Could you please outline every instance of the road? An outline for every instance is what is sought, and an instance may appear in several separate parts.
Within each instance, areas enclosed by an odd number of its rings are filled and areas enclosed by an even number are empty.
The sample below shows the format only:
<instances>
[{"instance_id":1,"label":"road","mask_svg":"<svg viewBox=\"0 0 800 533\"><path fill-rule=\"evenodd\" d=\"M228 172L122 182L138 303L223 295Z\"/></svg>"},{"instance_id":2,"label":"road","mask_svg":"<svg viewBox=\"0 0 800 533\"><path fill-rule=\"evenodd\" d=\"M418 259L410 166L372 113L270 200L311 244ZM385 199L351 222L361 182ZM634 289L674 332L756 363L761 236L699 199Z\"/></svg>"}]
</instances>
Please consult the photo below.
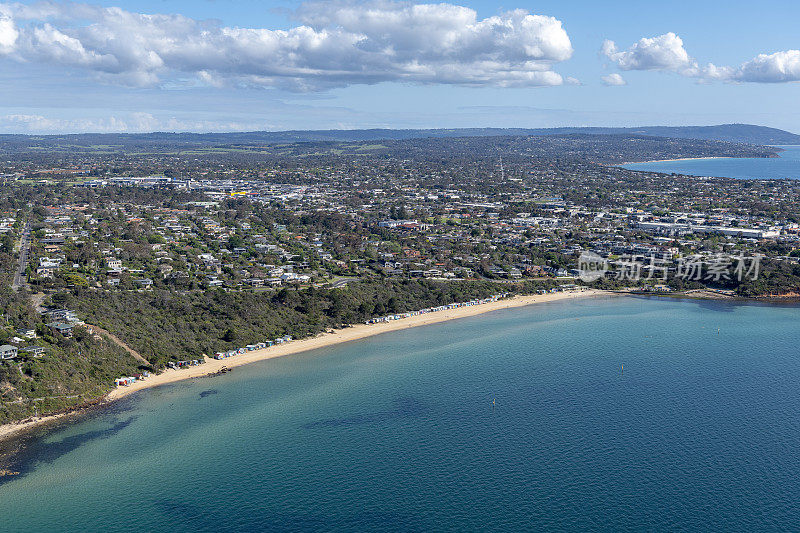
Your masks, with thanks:
<instances>
[{"instance_id":1,"label":"road","mask_svg":"<svg viewBox=\"0 0 800 533\"><path fill-rule=\"evenodd\" d=\"M348 283L358 281L359 278L355 277L340 277L331 282L330 288L341 288L345 287Z\"/></svg>"},{"instance_id":2,"label":"road","mask_svg":"<svg viewBox=\"0 0 800 533\"><path fill-rule=\"evenodd\" d=\"M12 289L16 291L23 287L25 284L25 271L29 257L31 237L31 226L29 221L24 228L20 241L19 250L19 257L17 270L14 277L12 285Z\"/></svg>"}]
</instances>

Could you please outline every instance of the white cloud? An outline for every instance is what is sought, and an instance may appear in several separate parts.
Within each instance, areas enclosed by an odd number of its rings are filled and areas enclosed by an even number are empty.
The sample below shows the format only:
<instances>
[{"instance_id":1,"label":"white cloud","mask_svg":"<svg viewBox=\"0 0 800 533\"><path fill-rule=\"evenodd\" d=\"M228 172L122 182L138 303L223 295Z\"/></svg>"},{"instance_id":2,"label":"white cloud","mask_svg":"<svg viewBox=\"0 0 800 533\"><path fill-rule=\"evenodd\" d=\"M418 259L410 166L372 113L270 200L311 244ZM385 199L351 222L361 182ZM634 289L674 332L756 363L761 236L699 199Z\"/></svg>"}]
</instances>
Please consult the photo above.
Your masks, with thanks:
<instances>
[{"instance_id":1,"label":"white cloud","mask_svg":"<svg viewBox=\"0 0 800 533\"><path fill-rule=\"evenodd\" d=\"M800 50L788 50L769 54L760 54L751 60L741 65L733 75L734 79L751 82L776 83L783 82L800 81Z\"/></svg>"},{"instance_id":2,"label":"white cloud","mask_svg":"<svg viewBox=\"0 0 800 533\"><path fill-rule=\"evenodd\" d=\"M602 76L601 75L601 79L604 85L611 86L622 86L628 84L621 75L617 73L612 73L608 75Z\"/></svg>"},{"instance_id":3,"label":"white cloud","mask_svg":"<svg viewBox=\"0 0 800 533\"><path fill-rule=\"evenodd\" d=\"M618 51L616 45L613 41L607 40L603 43L602 52L622 70L670 70L677 71L691 66L692 61L684 48L681 38L671 32L660 36L651 38L643 38L624 51Z\"/></svg>"},{"instance_id":4,"label":"white cloud","mask_svg":"<svg viewBox=\"0 0 800 533\"><path fill-rule=\"evenodd\" d=\"M14 114L0 115L0 130L9 133L44 134L53 134L65 132L82 133L144 133L156 131L177 132L199 131L204 132L212 131L217 132L253 130L258 129L271 129L272 125L264 122L254 121L243 122L231 121L189 120L172 117L157 117L149 113L134 112L123 116L110 116L98 118L82 118L68 119L48 117L37 114Z\"/></svg>"},{"instance_id":5,"label":"white cloud","mask_svg":"<svg viewBox=\"0 0 800 533\"><path fill-rule=\"evenodd\" d=\"M215 87L226 84L278 87L305 91L384 81L455 84L470 86L547 86L563 84L563 78L552 70L554 64L570 58L573 48L560 20L516 9L480 20L473 9L450 4L420 4L380 0L368 3L316 3L303 5L296 13L302 24L287 30L229 27L214 21L199 21L180 15L152 15L82 4L45 2L31 5L0 4L0 52L20 61L49 63L89 71L107 80L132 85L152 85L189 75Z\"/></svg>"},{"instance_id":6,"label":"white cloud","mask_svg":"<svg viewBox=\"0 0 800 533\"><path fill-rule=\"evenodd\" d=\"M706 81L773 83L800 81L800 50L781 51L770 54L761 54L737 67L719 66L709 63L702 68L689 54L684 47L682 39L674 33L670 32L659 36L641 39L621 52L614 41L605 40L600 51L621 70L654 70L674 72L684 76Z\"/></svg>"},{"instance_id":7,"label":"white cloud","mask_svg":"<svg viewBox=\"0 0 800 533\"><path fill-rule=\"evenodd\" d=\"M12 18L4 9L2 5L0 5L0 56L10 53L14 48L19 35Z\"/></svg>"}]
</instances>

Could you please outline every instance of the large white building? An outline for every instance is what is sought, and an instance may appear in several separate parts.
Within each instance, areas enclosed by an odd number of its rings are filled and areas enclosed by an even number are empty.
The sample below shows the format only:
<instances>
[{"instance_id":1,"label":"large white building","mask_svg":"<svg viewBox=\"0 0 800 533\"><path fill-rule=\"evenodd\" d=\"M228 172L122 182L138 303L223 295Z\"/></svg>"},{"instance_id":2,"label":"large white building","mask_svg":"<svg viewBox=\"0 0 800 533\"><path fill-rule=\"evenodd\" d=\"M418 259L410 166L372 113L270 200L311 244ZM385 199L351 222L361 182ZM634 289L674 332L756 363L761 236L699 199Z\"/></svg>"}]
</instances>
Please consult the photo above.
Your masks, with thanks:
<instances>
[{"instance_id":1,"label":"large white building","mask_svg":"<svg viewBox=\"0 0 800 533\"><path fill-rule=\"evenodd\" d=\"M774 228L749 228L716 226L698 225L663 222L637 222L637 228L651 233L671 235L682 235L691 233L704 234L718 234L743 238L760 239L775 238L780 236L781 230Z\"/></svg>"}]
</instances>

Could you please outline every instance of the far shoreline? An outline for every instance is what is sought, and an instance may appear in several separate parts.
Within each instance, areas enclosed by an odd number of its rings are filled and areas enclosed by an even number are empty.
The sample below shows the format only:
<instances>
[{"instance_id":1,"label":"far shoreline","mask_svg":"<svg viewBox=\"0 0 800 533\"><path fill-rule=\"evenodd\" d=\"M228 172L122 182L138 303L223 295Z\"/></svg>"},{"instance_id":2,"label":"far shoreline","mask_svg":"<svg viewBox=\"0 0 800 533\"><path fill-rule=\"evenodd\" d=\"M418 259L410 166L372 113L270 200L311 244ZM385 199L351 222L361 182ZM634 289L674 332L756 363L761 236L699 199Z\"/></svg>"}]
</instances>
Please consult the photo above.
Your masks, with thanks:
<instances>
[{"instance_id":1,"label":"far shoreline","mask_svg":"<svg viewBox=\"0 0 800 533\"><path fill-rule=\"evenodd\" d=\"M700 160L723 159L743 159L739 158L727 156L706 156L704 157L692 157L669 159L652 160L638 161L631 161L619 163L615 163L614 166L621 166L635 164L658 163L665 162L688 161Z\"/></svg>"},{"instance_id":2,"label":"far shoreline","mask_svg":"<svg viewBox=\"0 0 800 533\"><path fill-rule=\"evenodd\" d=\"M685 157L681 158L673 158L654 160L634 161L630 161L619 163L614 163L610 165L620 167L625 165L670 162L705 160L728 159L771 159L780 158L780 152L785 151L783 147L785 146L789 147L797 145L764 145L775 148L779 151L774 156L766 157L746 157L724 156Z\"/></svg>"},{"instance_id":3,"label":"far shoreline","mask_svg":"<svg viewBox=\"0 0 800 533\"><path fill-rule=\"evenodd\" d=\"M601 296L617 296L621 293L595 289L531 295L520 295L474 306L456 308L435 313L417 315L393 321L370 324L358 324L262 349L219 360L206 357L204 364L177 370L169 369L128 386L119 386L94 402L91 407L101 407L143 390L184 380L201 378L220 372L224 367L230 369L252 363L300 353L354 341L390 332L484 314L493 311L572 299ZM0 425L0 444L26 432L85 412L88 408L77 407L67 412L30 419L15 423Z\"/></svg>"}]
</instances>

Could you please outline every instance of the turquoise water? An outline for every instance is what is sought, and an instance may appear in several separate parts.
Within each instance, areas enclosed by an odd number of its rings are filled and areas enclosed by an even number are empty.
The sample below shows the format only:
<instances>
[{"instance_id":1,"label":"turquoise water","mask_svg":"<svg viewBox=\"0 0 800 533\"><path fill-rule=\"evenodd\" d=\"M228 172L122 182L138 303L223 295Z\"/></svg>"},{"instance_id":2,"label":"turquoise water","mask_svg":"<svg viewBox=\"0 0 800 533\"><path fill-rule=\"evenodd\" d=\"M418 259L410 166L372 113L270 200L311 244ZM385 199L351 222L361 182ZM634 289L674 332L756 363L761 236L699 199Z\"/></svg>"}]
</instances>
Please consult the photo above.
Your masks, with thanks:
<instances>
[{"instance_id":1,"label":"turquoise water","mask_svg":"<svg viewBox=\"0 0 800 533\"><path fill-rule=\"evenodd\" d=\"M0 531L235 531L354 530L358 531L599 530L798 530L800 521L800 308L635 298L604 298L531 306L378 336L344 345L242 367L227 375L148 390L74 425L31 440L17 466L24 474L0 485Z\"/></svg>"},{"instance_id":2,"label":"turquoise water","mask_svg":"<svg viewBox=\"0 0 800 533\"><path fill-rule=\"evenodd\" d=\"M779 158L722 158L691 160L682 160L627 164L623 167L633 170L637 170L701 176L728 177L741 179L776 178L783 178L800 179L800 146L782 146L782 151Z\"/></svg>"}]
</instances>

